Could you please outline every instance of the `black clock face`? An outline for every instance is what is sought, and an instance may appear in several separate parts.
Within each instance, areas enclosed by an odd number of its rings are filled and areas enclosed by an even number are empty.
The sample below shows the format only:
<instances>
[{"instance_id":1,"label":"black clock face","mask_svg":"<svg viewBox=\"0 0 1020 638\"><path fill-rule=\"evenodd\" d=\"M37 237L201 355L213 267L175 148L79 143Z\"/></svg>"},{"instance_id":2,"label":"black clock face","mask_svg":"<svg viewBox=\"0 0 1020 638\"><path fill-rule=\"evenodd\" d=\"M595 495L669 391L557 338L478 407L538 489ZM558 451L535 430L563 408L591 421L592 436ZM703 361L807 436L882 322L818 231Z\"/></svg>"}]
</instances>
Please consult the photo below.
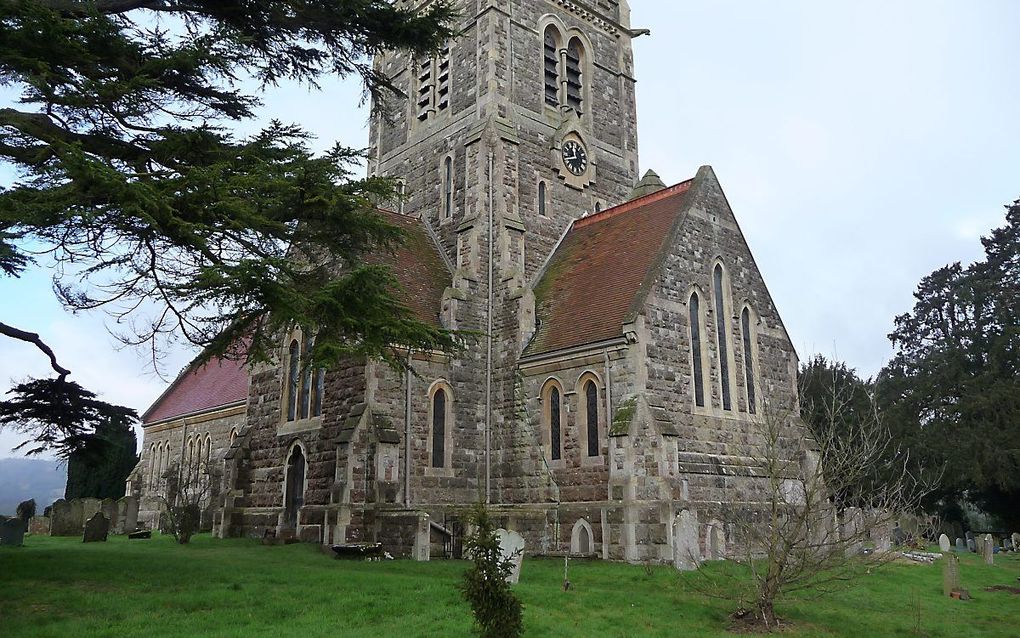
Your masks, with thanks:
<instances>
[{"instance_id":1,"label":"black clock face","mask_svg":"<svg viewBox=\"0 0 1020 638\"><path fill-rule=\"evenodd\" d=\"M570 140L563 143L562 148L562 159L567 169L575 176L580 176L586 172L588 165L588 159L586 150L578 141Z\"/></svg>"}]
</instances>

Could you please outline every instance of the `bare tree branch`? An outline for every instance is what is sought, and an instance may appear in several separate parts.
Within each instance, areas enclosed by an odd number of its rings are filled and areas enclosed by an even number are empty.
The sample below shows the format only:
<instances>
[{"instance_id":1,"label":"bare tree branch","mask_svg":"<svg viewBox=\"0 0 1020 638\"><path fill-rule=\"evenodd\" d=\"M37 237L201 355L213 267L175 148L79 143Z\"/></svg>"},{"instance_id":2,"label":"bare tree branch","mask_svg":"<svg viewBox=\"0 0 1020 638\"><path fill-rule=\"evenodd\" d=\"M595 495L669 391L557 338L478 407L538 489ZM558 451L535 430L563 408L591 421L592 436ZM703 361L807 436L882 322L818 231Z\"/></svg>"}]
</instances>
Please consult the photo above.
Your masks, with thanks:
<instances>
[{"instance_id":1,"label":"bare tree branch","mask_svg":"<svg viewBox=\"0 0 1020 638\"><path fill-rule=\"evenodd\" d=\"M0 322L0 334L15 339L33 344L40 350L50 358L51 367L58 373L61 382L70 374L70 370L63 367L59 364L55 354L51 348L45 343L41 339L40 335L22 330Z\"/></svg>"}]
</instances>

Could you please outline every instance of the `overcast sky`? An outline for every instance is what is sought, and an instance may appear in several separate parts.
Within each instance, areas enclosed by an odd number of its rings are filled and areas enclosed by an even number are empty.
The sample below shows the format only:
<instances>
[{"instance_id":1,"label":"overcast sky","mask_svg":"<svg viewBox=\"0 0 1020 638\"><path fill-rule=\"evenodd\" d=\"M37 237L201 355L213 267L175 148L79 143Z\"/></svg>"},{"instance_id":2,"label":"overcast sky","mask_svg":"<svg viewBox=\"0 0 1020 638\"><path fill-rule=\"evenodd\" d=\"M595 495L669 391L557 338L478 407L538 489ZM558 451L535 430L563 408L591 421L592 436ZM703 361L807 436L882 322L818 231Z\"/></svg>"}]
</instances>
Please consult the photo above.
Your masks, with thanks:
<instances>
[{"instance_id":1,"label":"overcast sky","mask_svg":"<svg viewBox=\"0 0 1020 638\"><path fill-rule=\"evenodd\" d=\"M924 275L949 262L980 259L980 236L1004 221L1003 205L1020 197L1020 1L860 0L771 0L632 0L633 26L650 28L653 35L636 41L641 169L653 168L670 184L691 177L700 165L711 164L719 176L802 359L816 352L838 356L866 375L874 374L892 354L887 339L895 316L911 309L913 288ZM79 382L111 401L145 410L167 384L151 371L145 352L117 349L100 316L69 316L54 300L47 271L39 269L17 280L0 279L0 321L41 332ZM320 136L319 145L367 146L366 111L357 107L361 88L354 82L331 82L318 93L287 85L265 95L264 115L298 123ZM0 338L0 383L49 374L45 359L31 346ZM164 362L171 376L190 358L184 351ZM18 439L7 433L0 434L0 457L5 456ZM9 183L11 172L0 167L0 178Z\"/></svg>"}]
</instances>

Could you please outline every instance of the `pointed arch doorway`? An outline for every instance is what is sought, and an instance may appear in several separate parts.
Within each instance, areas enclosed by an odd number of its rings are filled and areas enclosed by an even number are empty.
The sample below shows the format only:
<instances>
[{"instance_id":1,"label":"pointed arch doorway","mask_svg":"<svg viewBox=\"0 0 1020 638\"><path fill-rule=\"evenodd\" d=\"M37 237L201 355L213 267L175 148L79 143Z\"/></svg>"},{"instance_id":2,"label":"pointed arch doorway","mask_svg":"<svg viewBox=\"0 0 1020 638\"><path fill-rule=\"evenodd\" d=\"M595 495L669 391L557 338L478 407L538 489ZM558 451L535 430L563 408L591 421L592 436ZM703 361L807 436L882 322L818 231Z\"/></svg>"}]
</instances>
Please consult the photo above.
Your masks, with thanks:
<instances>
[{"instance_id":1,"label":"pointed arch doorway","mask_svg":"<svg viewBox=\"0 0 1020 638\"><path fill-rule=\"evenodd\" d=\"M303 506L306 462L302 447L298 445L294 445L288 458L286 470L285 497L284 524L288 528L297 530L299 509Z\"/></svg>"}]
</instances>

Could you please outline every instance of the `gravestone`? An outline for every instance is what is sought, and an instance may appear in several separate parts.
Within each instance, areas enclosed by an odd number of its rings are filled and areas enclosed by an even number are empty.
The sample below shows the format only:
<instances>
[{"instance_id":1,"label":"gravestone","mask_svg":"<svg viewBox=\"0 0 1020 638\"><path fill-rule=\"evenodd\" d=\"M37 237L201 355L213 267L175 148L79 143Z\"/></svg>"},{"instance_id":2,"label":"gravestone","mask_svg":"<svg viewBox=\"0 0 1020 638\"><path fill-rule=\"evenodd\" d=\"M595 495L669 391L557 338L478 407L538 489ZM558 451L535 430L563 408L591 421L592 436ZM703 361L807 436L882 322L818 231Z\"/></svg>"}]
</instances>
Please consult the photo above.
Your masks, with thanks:
<instances>
[{"instance_id":1,"label":"gravestone","mask_svg":"<svg viewBox=\"0 0 1020 638\"><path fill-rule=\"evenodd\" d=\"M513 568L506 578L507 582L511 584L518 584L522 566L525 543L524 539L517 532L500 529L497 532L497 538L500 547L501 555L504 559L510 559L513 563Z\"/></svg>"},{"instance_id":2,"label":"gravestone","mask_svg":"<svg viewBox=\"0 0 1020 638\"><path fill-rule=\"evenodd\" d=\"M946 534L942 534L939 538L939 543L940 551L944 553L949 552L951 548L950 541Z\"/></svg>"},{"instance_id":3,"label":"gravestone","mask_svg":"<svg viewBox=\"0 0 1020 638\"><path fill-rule=\"evenodd\" d=\"M696 569L701 561L701 556L699 540L699 527L697 517L691 510L682 510L673 521L673 532L674 564L677 569L683 571L691 571Z\"/></svg>"},{"instance_id":4,"label":"gravestone","mask_svg":"<svg viewBox=\"0 0 1020 638\"><path fill-rule=\"evenodd\" d=\"M967 547L965 542L963 538L956 538L955 548L957 553L963 553L967 551Z\"/></svg>"},{"instance_id":5,"label":"gravestone","mask_svg":"<svg viewBox=\"0 0 1020 638\"><path fill-rule=\"evenodd\" d=\"M5 546L19 547L23 545L26 528L27 527L24 521L16 517L0 518L0 545Z\"/></svg>"},{"instance_id":6,"label":"gravestone","mask_svg":"<svg viewBox=\"0 0 1020 638\"><path fill-rule=\"evenodd\" d=\"M1012 533L1011 538L1013 545L1013 551L1020 551L1020 533Z\"/></svg>"},{"instance_id":7,"label":"gravestone","mask_svg":"<svg viewBox=\"0 0 1020 638\"><path fill-rule=\"evenodd\" d=\"M50 535L50 519L45 516L34 516L29 520L28 532L33 535Z\"/></svg>"},{"instance_id":8,"label":"gravestone","mask_svg":"<svg viewBox=\"0 0 1020 638\"><path fill-rule=\"evenodd\" d=\"M413 549L413 560L420 562L427 562L430 560L431 546L431 524L429 515L423 513L418 515L418 520Z\"/></svg>"},{"instance_id":9,"label":"gravestone","mask_svg":"<svg viewBox=\"0 0 1020 638\"><path fill-rule=\"evenodd\" d=\"M127 534L135 531L138 526L138 499L133 496L125 496L117 501L117 523L114 529L116 534Z\"/></svg>"},{"instance_id":10,"label":"gravestone","mask_svg":"<svg viewBox=\"0 0 1020 638\"><path fill-rule=\"evenodd\" d=\"M863 542L865 529L864 528L864 515L862 510L858 508L847 508L844 514L844 520L842 528L842 539L847 543L845 549L845 555L849 557L858 555L862 553L864 548Z\"/></svg>"},{"instance_id":11,"label":"gravestone","mask_svg":"<svg viewBox=\"0 0 1020 638\"><path fill-rule=\"evenodd\" d=\"M51 523L50 532L51 536L77 536L81 534L83 529L82 502L77 499L67 501L60 499L53 504L51 511Z\"/></svg>"},{"instance_id":12,"label":"gravestone","mask_svg":"<svg viewBox=\"0 0 1020 638\"><path fill-rule=\"evenodd\" d=\"M152 534L152 530L136 530L138 531L131 532L127 535L129 540L151 539Z\"/></svg>"},{"instance_id":13,"label":"gravestone","mask_svg":"<svg viewBox=\"0 0 1020 638\"><path fill-rule=\"evenodd\" d=\"M967 548L969 552L974 553L977 551L976 545L976 541L973 539L967 539Z\"/></svg>"},{"instance_id":14,"label":"gravestone","mask_svg":"<svg viewBox=\"0 0 1020 638\"><path fill-rule=\"evenodd\" d=\"M118 525L118 518L117 503L113 498L108 498L101 501L100 510L102 512L109 522L111 533L116 533L115 531Z\"/></svg>"},{"instance_id":15,"label":"gravestone","mask_svg":"<svg viewBox=\"0 0 1020 638\"><path fill-rule=\"evenodd\" d=\"M986 565L994 565L994 543L991 535L986 534L983 538L982 545L982 554Z\"/></svg>"},{"instance_id":16,"label":"gravestone","mask_svg":"<svg viewBox=\"0 0 1020 638\"><path fill-rule=\"evenodd\" d=\"M892 536L890 526L888 522L877 524L870 532L871 538L874 544L876 553L886 553L892 550Z\"/></svg>"},{"instance_id":17,"label":"gravestone","mask_svg":"<svg viewBox=\"0 0 1020 638\"><path fill-rule=\"evenodd\" d=\"M98 542L107 542L110 526L109 520L99 511L86 522L83 535L83 543Z\"/></svg>"},{"instance_id":18,"label":"gravestone","mask_svg":"<svg viewBox=\"0 0 1020 638\"><path fill-rule=\"evenodd\" d=\"M950 554L943 562L943 588L944 596L950 597L954 591L959 591L961 587L960 582L959 557Z\"/></svg>"},{"instance_id":19,"label":"gravestone","mask_svg":"<svg viewBox=\"0 0 1020 638\"><path fill-rule=\"evenodd\" d=\"M82 518L83 524L90 519L97 513L101 511L101 500L94 498L84 498L76 500L80 500L82 509Z\"/></svg>"}]
</instances>

